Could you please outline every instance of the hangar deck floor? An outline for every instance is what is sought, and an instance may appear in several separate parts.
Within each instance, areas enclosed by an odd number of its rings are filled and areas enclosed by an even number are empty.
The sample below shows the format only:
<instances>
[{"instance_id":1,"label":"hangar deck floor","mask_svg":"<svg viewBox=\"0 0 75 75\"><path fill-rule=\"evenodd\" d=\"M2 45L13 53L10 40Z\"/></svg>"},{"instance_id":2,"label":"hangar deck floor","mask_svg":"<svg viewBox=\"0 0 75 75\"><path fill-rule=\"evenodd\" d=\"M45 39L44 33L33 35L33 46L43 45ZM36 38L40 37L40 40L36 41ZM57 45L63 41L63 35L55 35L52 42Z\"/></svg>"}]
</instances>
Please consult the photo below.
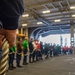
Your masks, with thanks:
<instances>
[{"instance_id":1,"label":"hangar deck floor","mask_svg":"<svg viewBox=\"0 0 75 75\"><path fill-rule=\"evenodd\" d=\"M7 75L75 75L75 55L73 54L74 55L70 55L55 57L53 58L45 59L42 61L40 61L36 63L32 63L28 65L24 66L22 67L24 68L18 68L12 71L8 71Z\"/></svg>"}]
</instances>

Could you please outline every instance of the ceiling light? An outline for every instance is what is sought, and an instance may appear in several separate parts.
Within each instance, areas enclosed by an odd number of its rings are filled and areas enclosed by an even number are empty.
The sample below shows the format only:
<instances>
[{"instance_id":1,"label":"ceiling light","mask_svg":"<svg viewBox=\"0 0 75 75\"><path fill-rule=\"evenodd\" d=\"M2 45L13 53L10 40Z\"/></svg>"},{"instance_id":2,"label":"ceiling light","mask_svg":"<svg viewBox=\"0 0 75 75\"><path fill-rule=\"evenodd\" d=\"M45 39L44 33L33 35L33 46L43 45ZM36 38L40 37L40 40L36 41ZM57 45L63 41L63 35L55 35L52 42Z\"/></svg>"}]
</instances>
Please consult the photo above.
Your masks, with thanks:
<instances>
[{"instance_id":1,"label":"ceiling light","mask_svg":"<svg viewBox=\"0 0 75 75\"><path fill-rule=\"evenodd\" d=\"M75 6L71 6L70 9L75 9Z\"/></svg>"},{"instance_id":2,"label":"ceiling light","mask_svg":"<svg viewBox=\"0 0 75 75\"><path fill-rule=\"evenodd\" d=\"M27 26L27 24L22 24L22 26Z\"/></svg>"},{"instance_id":3,"label":"ceiling light","mask_svg":"<svg viewBox=\"0 0 75 75\"><path fill-rule=\"evenodd\" d=\"M60 22L61 20L59 18L58 20L54 20L54 22Z\"/></svg>"},{"instance_id":4,"label":"ceiling light","mask_svg":"<svg viewBox=\"0 0 75 75\"><path fill-rule=\"evenodd\" d=\"M37 22L37 24L44 24L41 22Z\"/></svg>"},{"instance_id":5,"label":"ceiling light","mask_svg":"<svg viewBox=\"0 0 75 75\"><path fill-rule=\"evenodd\" d=\"M22 15L22 17L28 17L29 15L30 14L26 14Z\"/></svg>"},{"instance_id":6,"label":"ceiling light","mask_svg":"<svg viewBox=\"0 0 75 75\"><path fill-rule=\"evenodd\" d=\"M42 13L47 14L45 13L50 13L50 10L45 10L47 11L43 11Z\"/></svg>"},{"instance_id":7,"label":"ceiling light","mask_svg":"<svg viewBox=\"0 0 75 75\"><path fill-rule=\"evenodd\" d=\"M72 15L72 17L75 17L75 15Z\"/></svg>"}]
</instances>

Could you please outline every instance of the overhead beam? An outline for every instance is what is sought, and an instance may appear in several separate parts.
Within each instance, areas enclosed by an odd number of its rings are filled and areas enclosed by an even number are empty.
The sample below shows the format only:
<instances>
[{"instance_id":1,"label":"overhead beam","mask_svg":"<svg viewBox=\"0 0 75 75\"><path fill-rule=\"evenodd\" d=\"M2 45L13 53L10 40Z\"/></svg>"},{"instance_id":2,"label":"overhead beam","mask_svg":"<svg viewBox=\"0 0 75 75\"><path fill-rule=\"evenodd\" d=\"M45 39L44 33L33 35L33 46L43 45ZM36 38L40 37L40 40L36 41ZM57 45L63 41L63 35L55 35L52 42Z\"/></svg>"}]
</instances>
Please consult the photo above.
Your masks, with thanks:
<instances>
[{"instance_id":1,"label":"overhead beam","mask_svg":"<svg viewBox=\"0 0 75 75\"><path fill-rule=\"evenodd\" d=\"M58 19L65 20L66 18L66 20L71 17L67 16L64 18L61 16L57 16L59 17L45 17L46 19L51 21L54 20Z\"/></svg>"},{"instance_id":2,"label":"overhead beam","mask_svg":"<svg viewBox=\"0 0 75 75\"><path fill-rule=\"evenodd\" d=\"M66 25L71 23L67 22L61 21L63 22L57 23L52 23L51 25L55 26L59 26L62 25L60 26L64 25L66 26ZM36 25L38 24L28 23L28 27L27 25L28 29L30 27L36 27L47 26L43 24ZM26 23L24 22L19 22L21 26L22 23ZM48 28L47 27L47 29L48 29Z\"/></svg>"},{"instance_id":3,"label":"overhead beam","mask_svg":"<svg viewBox=\"0 0 75 75\"><path fill-rule=\"evenodd\" d=\"M69 7L70 7L70 4L68 0L65 0Z\"/></svg>"},{"instance_id":4,"label":"overhead beam","mask_svg":"<svg viewBox=\"0 0 75 75\"><path fill-rule=\"evenodd\" d=\"M50 29L50 28L54 28L54 31L56 27L57 27L57 30L60 30L60 28L63 29L62 27L66 28L67 27L68 29L70 28L70 25L58 25L58 26L39 27L35 29L32 33L30 37L34 35L35 32L37 31L42 30L44 31L45 30L49 31L49 30L53 30L53 29ZM69 28L68 27L69 27ZM49 30L48 30L49 29Z\"/></svg>"},{"instance_id":5,"label":"overhead beam","mask_svg":"<svg viewBox=\"0 0 75 75\"><path fill-rule=\"evenodd\" d=\"M55 11L57 12L51 12L48 14L42 14L40 13L41 16L48 15L52 16L56 16L61 15L61 12L59 11ZM75 11L75 10L69 10L68 12L64 10L62 11L63 13L63 15L70 15L68 14L73 13L74 15Z\"/></svg>"},{"instance_id":6,"label":"overhead beam","mask_svg":"<svg viewBox=\"0 0 75 75\"><path fill-rule=\"evenodd\" d=\"M25 6L27 9L28 13L36 19L42 22L47 26L51 24L46 20L43 18L38 15L40 14L38 14L32 9L31 9L25 5Z\"/></svg>"},{"instance_id":7,"label":"overhead beam","mask_svg":"<svg viewBox=\"0 0 75 75\"><path fill-rule=\"evenodd\" d=\"M49 9L46 5L43 5L48 11Z\"/></svg>"},{"instance_id":8,"label":"overhead beam","mask_svg":"<svg viewBox=\"0 0 75 75\"><path fill-rule=\"evenodd\" d=\"M50 0L48 1L40 2L40 4L38 3L34 4L28 7L31 8L40 7L40 6L49 4L55 2L62 2L62 0Z\"/></svg>"},{"instance_id":9,"label":"overhead beam","mask_svg":"<svg viewBox=\"0 0 75 75\"><path fill-rule=\"evenodd\" d=\"M49 27L49 30L56 30L65 29L69 29L70 27L70 25L68 23L67 25L63 25L59 26L61 25L55 26L43 27L41 28L40 26L40 28L44 30L48 30Z\"/></svg>"},{"instance_id":10,"label":"overhead beam","mask_svg":"<svg viewBox=\"0 0 75 75\"><path fill-rule=\"evenodd\" d=\"M61 3L60 1L59 3L60 7L63 8L62 4Z\"/></svg>"},{"instance_id":11,"label":"overhead beam","mask_svg":"<svg viewBox=\"0 0 75 75\"><path fill-rule=\"evenodd\" d=\"M49 17L51 18L58 17L56 18L61 17L64 16L60 14L55 14L54 16L49 14L45 14L47 15L41 15L45 18ZM70 17L70 16L67 12L65 15L64 13L65 17Z\"/></svg>"},{"instance_id":12,"label":"overhead beam","mask_svg":"<svg viewBox=\"0 0 75 75\"><path fill-rule=\"evenodd\" d=\"M68 25L62 25L52 26L44 27L40 27L36 28L33 32L37 31L35 30L43 29L44 30L50 28L59 28L59 29L63 27L66 28L66 27L70 27L70 24L66 24Z\"/></svg>"},{"instance_id":13,"label":"overhead beam","mask_svg":"<svg viewBox=\"0 0 75 75\"><path fill-rule=\"evenodd\" d=\"M61 30L54 30L56 31L52 30L42 33L39 34L43 36L41 37L49 36L47 35L59 34L69 34L70 33L70 29L65 29Z\"/></svg>"},{"instance_id":14,"label":"overhead beam","mask_svg":"<svg viewBox=\"0 0 75 75\"><path fill-rule=\"evenodd\" d=\"M52 2L51 4L54 9L55 7L53 3Z\"/></svg>"}]
</instances>

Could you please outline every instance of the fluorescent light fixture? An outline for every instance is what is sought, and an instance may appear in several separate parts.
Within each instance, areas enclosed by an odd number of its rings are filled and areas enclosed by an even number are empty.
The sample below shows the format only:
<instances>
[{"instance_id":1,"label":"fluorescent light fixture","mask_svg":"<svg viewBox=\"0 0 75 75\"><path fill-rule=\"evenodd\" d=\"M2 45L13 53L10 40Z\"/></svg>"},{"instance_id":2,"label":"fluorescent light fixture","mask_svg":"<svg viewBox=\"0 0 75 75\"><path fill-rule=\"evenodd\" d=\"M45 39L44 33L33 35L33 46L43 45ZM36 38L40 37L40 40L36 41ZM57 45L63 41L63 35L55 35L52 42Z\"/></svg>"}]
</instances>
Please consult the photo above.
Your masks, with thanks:
<instances>
[{"instance_id":1,"label":"fluorescent light fixture","mask_svg":"<svg viewBox=\"0 0 75 75\"><path fill-rule=\"evenodd\" d=\"M45 13L50 13L50 10L45 10L47 11L43 11L42 13L47 14Z\"/></svg>"},{"instance_id":2,"label":"fluorescent light fixture","mask_svg":"<svg viewBox=\"0 0 75 75\"><path fill-rule=\"evenodd\" d=\"M44 24L41 22L37 22L37 24Z\"/></svg>"},{"instance_id":3,"label":"fluorescent light fixture","mask_svg":"<svg viewBox=\"0 0 75 75\"><path fill-rule=\"evenodd\" d=\"M75 9L75 6L71 6L70 9Z\"/></svg>"},{"instance_id":4,"label":"fluorescent light fixture","mask_svg":"<svg viewBox=\"0 0 75 75\"><path fill-rule=\"evenodd\" d=\"M22 17L28 17L29 15L30 14L26 14L22 15Z\"/></svg>"},{"instance_id":5,"label":"fluorescent light fixture","mask_svg":"<svg viewBox=\"0 0 75 75\"><path fill-rule=\"evenodd\" d=\"M27 24L22 24L22 26L27 26Z\"/></svg>"},{"instance_id":6,"label":"fluorescent light fixture","mask_svg":"<svg viewBox=\"0 0 75 75\"><path fill-rule=\"evenodd\" d=\"M74 17L75 17L75 13L74 15L71 16Z\"/></svg>"},{"instance_id":7,"label":"fluorescent light fixture","mask_svg":"<svg viewBox=\"0 0 75 75\"><path fill-rule=\"evenodd\" d=\"M60 22L61 20L59 18L58 20L54 20L54 22Z\"/></svg>"}]
</instances>

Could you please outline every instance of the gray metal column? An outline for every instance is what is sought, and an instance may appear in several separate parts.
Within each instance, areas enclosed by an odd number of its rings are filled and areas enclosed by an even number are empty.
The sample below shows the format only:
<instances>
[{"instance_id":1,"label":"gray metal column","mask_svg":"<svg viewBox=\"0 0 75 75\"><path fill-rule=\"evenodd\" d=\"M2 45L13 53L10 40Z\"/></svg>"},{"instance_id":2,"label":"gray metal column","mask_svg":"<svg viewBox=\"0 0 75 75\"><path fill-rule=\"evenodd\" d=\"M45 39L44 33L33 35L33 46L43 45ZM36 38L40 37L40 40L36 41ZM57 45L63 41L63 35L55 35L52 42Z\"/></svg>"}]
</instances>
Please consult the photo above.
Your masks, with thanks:
<instances>
[{"instance_id":1,"label":"gray metal column","mask_svg":"<svg viewBox=\"0 0 75 75\"><path fill-rule=\"evenodd\" d=\"M71 42L71 46L75 47L74 46L74 24L75 23L71 22L70 29L71 39L70 37Z\"/></svg>"},{"instance_id":2,"label":"gray metal column","mask_svg":"<svg viewBox=\"0 0 75 75\"><path fill-rule=\"evenodd\" d=\"M23 34L23 28L21 28L21 34Z\"/></svg>"},{"instance_id":3,"label":"gray metal column","mask_svg":"<svg viewBox=\"0 0 75 75\"><path fill-rule=\"evenodd\" d=\"M60 36L60 45L63 46L63 39L61 35Z\"/></svg>"},{"instance_id":4,"label":"gray metal column","mask_svg":"<svg viewBox=\"0 0 75 75\"><path fill-rule=\"evenodd\" d=\"M26 35L27 38L28 36L28 28L25 28L24 31L25 36Z\"/></svg>"}]
</instances>

